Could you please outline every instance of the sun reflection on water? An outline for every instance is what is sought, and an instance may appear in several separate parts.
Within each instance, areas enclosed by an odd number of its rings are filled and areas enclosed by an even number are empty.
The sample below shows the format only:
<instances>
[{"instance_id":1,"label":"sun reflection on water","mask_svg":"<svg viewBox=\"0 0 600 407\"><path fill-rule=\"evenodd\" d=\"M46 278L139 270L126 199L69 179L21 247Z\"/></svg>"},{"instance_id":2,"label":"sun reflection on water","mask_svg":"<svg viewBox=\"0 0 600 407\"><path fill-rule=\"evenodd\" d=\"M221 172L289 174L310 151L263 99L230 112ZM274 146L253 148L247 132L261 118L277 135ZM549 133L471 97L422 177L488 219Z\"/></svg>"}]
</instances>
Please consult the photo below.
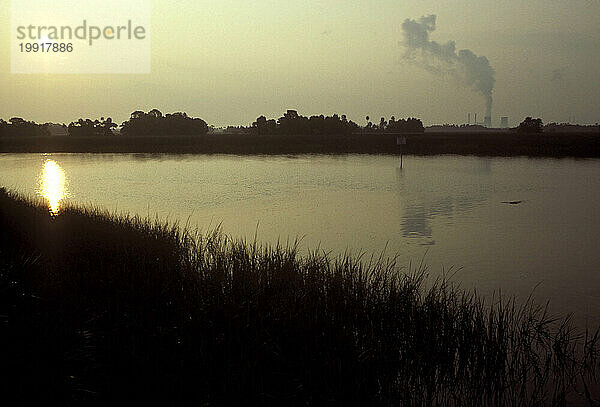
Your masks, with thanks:
<instances>
[{"instance_id":1,"label":"sun reflection on water","mask_svg":"<svg viewBox=\"0 0 600 407\"><path fill-rule=\"evenodd\" d=\"M61 202L66 195L65 178L64 170L53 160L47 160L43 165L43 166L40 178L40 193L48 202L48 207L51 215L56 216L60 213L61 207Z\"/></svg>"}]
</instances>

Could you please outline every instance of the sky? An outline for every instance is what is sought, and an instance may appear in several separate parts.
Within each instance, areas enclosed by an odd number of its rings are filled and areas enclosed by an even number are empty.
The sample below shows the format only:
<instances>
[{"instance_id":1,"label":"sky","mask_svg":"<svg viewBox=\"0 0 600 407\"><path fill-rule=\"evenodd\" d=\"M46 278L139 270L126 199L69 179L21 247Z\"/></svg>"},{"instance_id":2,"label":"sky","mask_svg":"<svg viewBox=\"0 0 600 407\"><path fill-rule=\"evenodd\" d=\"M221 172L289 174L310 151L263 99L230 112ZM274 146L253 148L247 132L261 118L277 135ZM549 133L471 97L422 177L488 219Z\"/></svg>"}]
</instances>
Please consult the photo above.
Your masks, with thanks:
<instances>
[{"instance_id":1,"label":"sky","mask_svg":"<svg viewBox=\"0 0 600 407\"><path fill-rule=\"evenodd\" d=\"M451 75L436 73L409 59L402 26L406 19L418 20L423 16L436 15L436 26L429 39L443 44L455 40L456 50L468 49L478 56L485 56L496 75L493 93L493 124L497 125L501 116L509 116L511 125L516 125L526 116L540 117L546 122L565 122L570 118L580 123L592 124L600 121L600 0L482 0L478 1L382 0L267 0L196 0L152 1L151 48L151 74L96 74L92 75L10 74L10 1L0 0L0 117L6 119L16 116L39 122L70 122L82 117L96 118L109 116L119 123L127 119L132 111L156 108L164 112L184 111L215 126L249 125L260 115L277 118L288 109L296 109L303 115L339 113L363 125L367 114L377 122L379 117L420 117L426 125L467 122L467 113L485 115L486 101L483 96Z\"/></svg>"}]
</instances>

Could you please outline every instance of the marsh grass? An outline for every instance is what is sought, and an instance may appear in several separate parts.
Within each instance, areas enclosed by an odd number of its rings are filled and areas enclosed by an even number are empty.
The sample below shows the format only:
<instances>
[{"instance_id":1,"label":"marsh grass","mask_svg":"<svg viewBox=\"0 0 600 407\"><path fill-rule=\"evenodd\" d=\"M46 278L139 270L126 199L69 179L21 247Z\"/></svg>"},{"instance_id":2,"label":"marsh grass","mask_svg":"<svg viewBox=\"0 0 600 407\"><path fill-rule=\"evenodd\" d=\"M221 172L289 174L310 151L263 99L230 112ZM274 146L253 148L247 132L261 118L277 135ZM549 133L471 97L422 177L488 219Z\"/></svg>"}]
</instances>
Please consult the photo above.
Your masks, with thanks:
<instances>
[{"instance_id":1,"label":"marsh grass","mask_svg":"<svg viewBox=\"0 0 600 407\"><path fill-rule=\"evenodd\" d=\"M537 305L531 298L520 306L512 299L497 298L487 303L475 293L460 289L444 278L428 282L425 266L403 269L394 258L331 257L316 251L300 257L295 244L271 246L231 239L217 231L203 235L172 224L111 214L97 209L66 207L58 217L50 217L44 203L0 191L0 315L4 377L2 394L27 403L72 405L141 404L196 405L300 405L505 406L591 404L597 395L598 331L579 333L569 319L550 316L547 305Z\"/></svg>"}]
</instances>

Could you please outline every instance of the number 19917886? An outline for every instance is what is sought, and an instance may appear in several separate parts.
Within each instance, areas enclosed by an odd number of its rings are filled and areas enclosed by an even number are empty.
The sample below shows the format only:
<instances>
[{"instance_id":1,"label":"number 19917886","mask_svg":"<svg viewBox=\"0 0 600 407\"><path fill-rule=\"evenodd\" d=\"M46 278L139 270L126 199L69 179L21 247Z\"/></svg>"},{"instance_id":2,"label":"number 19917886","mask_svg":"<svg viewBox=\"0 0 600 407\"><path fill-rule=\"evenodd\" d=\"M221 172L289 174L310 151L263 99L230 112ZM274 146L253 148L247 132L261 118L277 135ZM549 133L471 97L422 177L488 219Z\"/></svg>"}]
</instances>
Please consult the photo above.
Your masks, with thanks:
<instances>
[{"instance_id":1,"label":"number 19917886","mask_svg":"<svg viewBox=\"0 0 600 407\"><path fill-rule=\"evenodd\" d=\"M42 42L40 43L20 43L19 46L20 52L35 52L52 52L56 53L61 52L73 52L73 43L60 43Z\"/></svg>"}]
</instances>

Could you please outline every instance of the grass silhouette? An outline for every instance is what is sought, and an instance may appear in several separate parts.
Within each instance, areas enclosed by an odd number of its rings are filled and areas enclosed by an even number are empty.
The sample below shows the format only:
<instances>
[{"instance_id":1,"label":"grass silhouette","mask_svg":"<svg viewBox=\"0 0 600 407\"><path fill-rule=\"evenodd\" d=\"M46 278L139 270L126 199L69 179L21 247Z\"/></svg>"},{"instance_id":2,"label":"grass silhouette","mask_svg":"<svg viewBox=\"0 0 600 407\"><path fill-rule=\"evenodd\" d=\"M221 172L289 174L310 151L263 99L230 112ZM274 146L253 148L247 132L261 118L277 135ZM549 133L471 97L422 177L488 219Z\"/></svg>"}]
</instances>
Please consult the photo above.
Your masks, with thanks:
<instances>
[{"instance_id":1,"label":"grass silhouette","mask_svg":"<svg viewBox=\"0 0 600 407\"><path fill-rule=\"evenodd\" d=\"M45 202L28 199L2 189L0 193L0 331L4 343L0 351L3 373L2 394L23 404L64 405L150 404L189 405L381 405L497 406L564 405L572 399L593 403L598 365L598 333L577 333L569 318L555 318L531 299L518 307L513 299L487 303L474 292L466 292L444 280L426 282L426 269L403 270L393 258L368 261L344 256L333 258L316 252L301 257L294 247L270 246L230 239L217 231L204 235L161 222L115 215L96 209L66 206L58 217L50 217Z\"/></svg>"}]
</instances>

